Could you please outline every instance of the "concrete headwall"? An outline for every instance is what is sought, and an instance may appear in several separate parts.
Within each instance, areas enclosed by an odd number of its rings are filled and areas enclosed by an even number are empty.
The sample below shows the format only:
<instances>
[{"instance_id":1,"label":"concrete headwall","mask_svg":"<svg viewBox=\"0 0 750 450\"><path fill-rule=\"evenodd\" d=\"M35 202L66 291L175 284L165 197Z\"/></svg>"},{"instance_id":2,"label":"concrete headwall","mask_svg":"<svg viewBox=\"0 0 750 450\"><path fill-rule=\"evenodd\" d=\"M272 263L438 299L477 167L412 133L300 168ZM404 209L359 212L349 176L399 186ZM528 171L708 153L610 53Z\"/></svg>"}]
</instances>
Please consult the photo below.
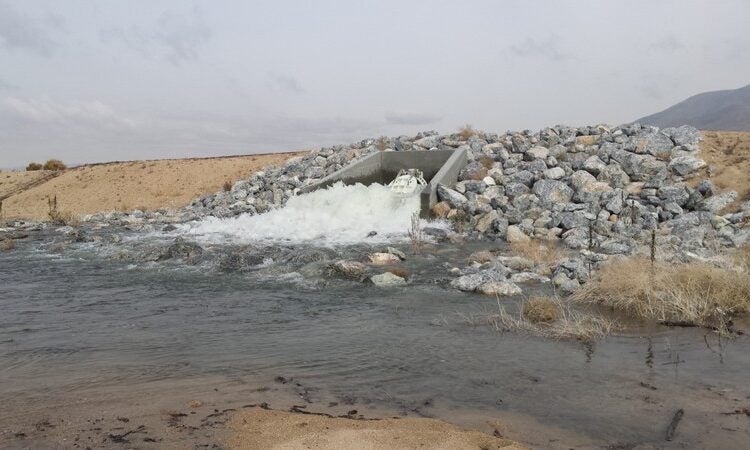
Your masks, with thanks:
<instances>
[{"instance_id":1,"label":"concrete headwall","mask_svg":"<svg viewBox=\"0 0 750 450\"><path fill-rule=\"evenodd\" d=\"M393 180L401 169L417 168L422 171L428 184L420 194L421 206L421 216L427 217L431 208L437 201L437 184L451 186L456 183L459 171L467 164L467 150L456 150L406 151L398 152L379 152L368 155L324 178L319 182L301 189L301 194L328 187L339 181L345 184L361 183L367 185L375 183L386 184Z\"/></svg>"}]
</instances>

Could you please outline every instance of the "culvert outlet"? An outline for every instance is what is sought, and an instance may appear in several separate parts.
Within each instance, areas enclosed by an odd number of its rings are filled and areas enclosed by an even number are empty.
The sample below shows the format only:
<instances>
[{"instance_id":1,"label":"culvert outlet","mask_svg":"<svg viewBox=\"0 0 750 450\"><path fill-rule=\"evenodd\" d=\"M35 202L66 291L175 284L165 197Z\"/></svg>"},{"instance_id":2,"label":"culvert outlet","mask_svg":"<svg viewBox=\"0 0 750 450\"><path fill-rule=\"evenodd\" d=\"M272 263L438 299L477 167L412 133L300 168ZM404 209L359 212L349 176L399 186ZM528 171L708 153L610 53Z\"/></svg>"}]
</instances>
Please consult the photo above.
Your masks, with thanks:
<instances>
[{"instance_id":1,"label":"culvert outlet","mask_svg":"<svg viewBox=\"0 0 750 450\"><path fill-rule=\"evenodd\" d=\"M425 218L429 216L430 210L437 202L437 185L455 186L459 172L468 162L467 152L464 148L455 150L394 151L383 151L370 154L329 175L317 183L304 187L299 193L305 193L328 187L340 181L346 184L360 183L366 185L377 183L386 185L396 177L401 169L408 169L415 168L422 171L425 179L428 183L420 193L420 215Z\"/></svg>"}]
</instances>

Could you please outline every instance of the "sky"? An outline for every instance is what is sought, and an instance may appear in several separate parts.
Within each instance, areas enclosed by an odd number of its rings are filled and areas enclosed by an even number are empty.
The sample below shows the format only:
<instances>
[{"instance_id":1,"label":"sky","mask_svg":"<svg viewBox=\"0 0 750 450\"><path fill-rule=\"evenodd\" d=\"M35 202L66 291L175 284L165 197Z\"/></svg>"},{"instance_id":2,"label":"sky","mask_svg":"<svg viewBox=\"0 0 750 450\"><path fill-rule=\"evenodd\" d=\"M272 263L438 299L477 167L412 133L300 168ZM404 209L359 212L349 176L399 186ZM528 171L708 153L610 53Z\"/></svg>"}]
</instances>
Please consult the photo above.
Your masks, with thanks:
<instances>
[{"instance_id":1,"label":"sky","mask_svg":"<svg viewBox=\"0 0 750 450\"><path fill-rule=\"evenodd\" d=\"M0 167L17 167L54 157L72 163L258 153L305 149L387 135L413 135L426 129L449 133L466 124L492 133L557 125L621 124L661 110L699 92L740 87L750 83L750 0L614 0L400 1L82 0L0 0Z\"/></svg>"}]
</instances>

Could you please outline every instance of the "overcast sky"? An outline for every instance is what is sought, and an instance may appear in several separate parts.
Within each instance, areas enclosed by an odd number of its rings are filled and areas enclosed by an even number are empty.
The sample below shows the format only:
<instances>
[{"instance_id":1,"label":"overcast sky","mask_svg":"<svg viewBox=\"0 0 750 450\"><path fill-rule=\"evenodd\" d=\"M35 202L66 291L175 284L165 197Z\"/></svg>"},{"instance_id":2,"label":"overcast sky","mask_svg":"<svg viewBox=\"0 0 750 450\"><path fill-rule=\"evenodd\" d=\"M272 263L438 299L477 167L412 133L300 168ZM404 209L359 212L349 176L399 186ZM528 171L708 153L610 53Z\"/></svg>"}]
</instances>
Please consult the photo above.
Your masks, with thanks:
<instances>
[{"instance_id":1,"label":"overcast sky","mask_svg":"<svg viewBox=\"0 0 750 450\"><path fill-rule=\"evenodd\" d=\"M620 124L665 108L697 92L741 87L750 83L750 0L700 1L677 0L507 1L312 1L0 0L0 167L14 167L55 157L74 163L114 160L233 154L291 150L352 141L380 135L414 134L424 129L451 132L466 122L484 130L535 129L554 124Z\"/></svg>"}]
</instances>

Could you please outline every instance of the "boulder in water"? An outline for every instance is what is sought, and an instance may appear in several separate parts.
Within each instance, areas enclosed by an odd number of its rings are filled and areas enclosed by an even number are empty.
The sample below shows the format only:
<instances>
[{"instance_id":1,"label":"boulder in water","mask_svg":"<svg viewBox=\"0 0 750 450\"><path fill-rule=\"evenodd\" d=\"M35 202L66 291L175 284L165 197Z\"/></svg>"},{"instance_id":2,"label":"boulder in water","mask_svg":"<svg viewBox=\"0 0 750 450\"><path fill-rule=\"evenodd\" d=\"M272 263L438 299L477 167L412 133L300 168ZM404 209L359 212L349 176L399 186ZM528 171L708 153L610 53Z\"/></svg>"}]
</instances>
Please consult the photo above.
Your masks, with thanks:
<instances>
[{"instance_id":1,"label":"boulder in water","mask_svg":"<svg viewBox=\"0 0 750 450\"><path fill-rule=\"evenodd\" d=\"M383 265L396 264L401 261L400 257L391 253L377 252L378 253L373 253L368 256L369 260L371 264L376 265Z\"/></svg>"},{"instance_id":2,"label":"boulder in water","mask_svg":"<svg viewBox=\"0 0 750 450\"><path fill-rule=\"evenodd\" d=\"M365 272L367 268L365 264L356 261L344 260L340 260L333 263L331 267L334 273L349 279L360 279Z\"/></svg>"},{"instance_id":3,"label":"boulder in water","mask_svg":"<svg viewBox=\"0 0 750 450\"><path fill-rule=\"evenodd\" d=\"M371 282L377 286L382 286L380 287L388 286L392 286L401 285L406 283L405 279L394 274L390 272L386 272L381 274L372 276L370 279Z\"/></svg>"}]
</instances>

